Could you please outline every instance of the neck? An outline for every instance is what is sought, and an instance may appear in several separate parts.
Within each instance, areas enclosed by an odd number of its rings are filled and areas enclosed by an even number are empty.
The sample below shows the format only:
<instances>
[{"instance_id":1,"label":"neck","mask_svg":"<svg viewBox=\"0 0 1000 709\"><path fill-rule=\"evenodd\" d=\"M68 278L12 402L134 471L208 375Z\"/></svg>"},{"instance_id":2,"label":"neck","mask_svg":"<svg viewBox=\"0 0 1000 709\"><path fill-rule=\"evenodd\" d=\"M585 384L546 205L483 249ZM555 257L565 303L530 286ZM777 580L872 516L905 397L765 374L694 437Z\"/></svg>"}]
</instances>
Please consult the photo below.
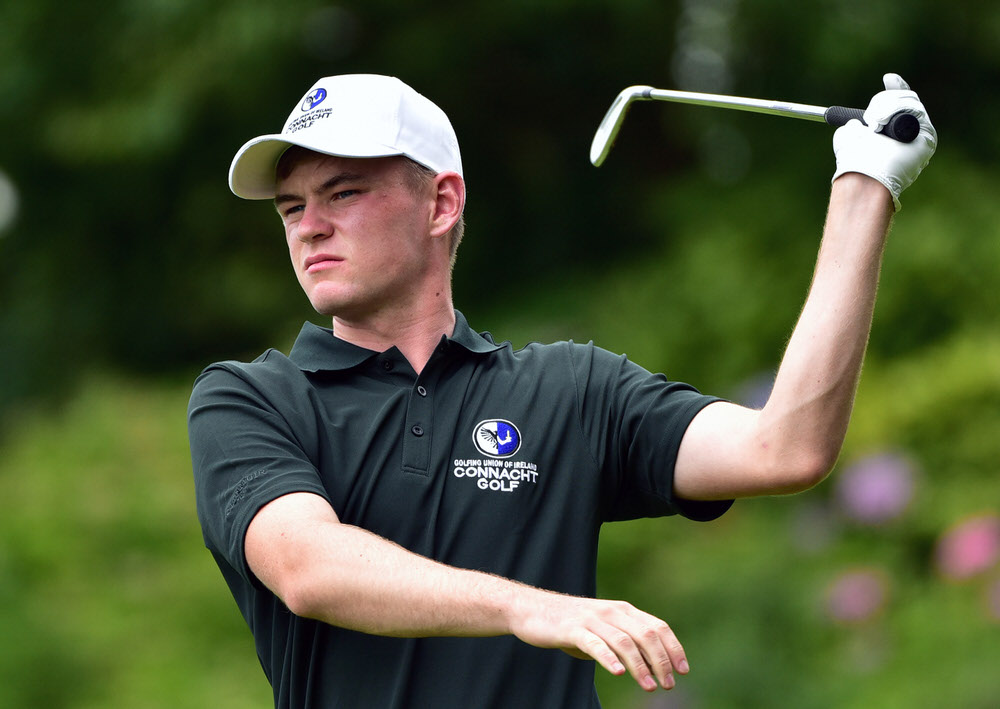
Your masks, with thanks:
<instances>
[{"instance_id":1,"label":"neck","mask_svg":"<svg viewBox=\"0 0 1000 709\"><path fill-rule=\"evenodd\" d=\"M382 352L394 346L402 353L417 374L421 372L440 341L441 335L450 336L454 333L456 318L450 295L442 293L439 302L423 308L410 308L403 312L384 312L362 320L352 320L334 316L333 329L336 337L366 349Z\"/></svg>"}]
</instances>

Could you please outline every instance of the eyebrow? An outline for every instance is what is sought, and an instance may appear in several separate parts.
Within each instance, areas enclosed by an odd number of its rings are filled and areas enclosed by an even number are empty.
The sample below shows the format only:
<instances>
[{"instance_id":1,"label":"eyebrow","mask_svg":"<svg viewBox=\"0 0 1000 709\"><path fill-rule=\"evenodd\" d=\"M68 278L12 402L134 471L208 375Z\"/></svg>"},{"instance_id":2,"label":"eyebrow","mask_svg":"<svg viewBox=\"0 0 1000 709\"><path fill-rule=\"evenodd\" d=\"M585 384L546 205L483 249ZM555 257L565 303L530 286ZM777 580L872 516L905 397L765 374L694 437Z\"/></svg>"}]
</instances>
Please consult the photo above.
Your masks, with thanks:
<instances>
[{"instance_id":1,"label":"eyebrow","mask_svg":"<svg viewBox=\"0 0 1000 709\"><path fill-rule=\"evenodd\" d=\"M330 178L313 190L313 194L318 195L329 191L333 189L343 182L354 182L365 179L364 175L352 173L340 173ZM274 196L274 203L276 207L284 203L292 201L301 201L302 197L298 195L289 193L281 193Z\"/></svg>"}]
</instances>

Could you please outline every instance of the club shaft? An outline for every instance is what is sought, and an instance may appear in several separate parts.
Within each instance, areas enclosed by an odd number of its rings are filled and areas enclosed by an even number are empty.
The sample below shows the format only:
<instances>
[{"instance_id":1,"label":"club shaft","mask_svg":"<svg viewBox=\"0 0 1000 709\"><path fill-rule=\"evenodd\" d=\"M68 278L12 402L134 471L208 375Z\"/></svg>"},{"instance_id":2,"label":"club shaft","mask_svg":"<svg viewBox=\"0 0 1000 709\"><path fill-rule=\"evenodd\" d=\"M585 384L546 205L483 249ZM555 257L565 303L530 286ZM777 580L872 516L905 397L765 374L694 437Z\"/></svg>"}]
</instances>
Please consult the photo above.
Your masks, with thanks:
<instances>
[{"instance_id":1,"label":"club shaft","mask_svg":"<svg viewBox=\"0 0 1000 709\"><path fill-rule=\"evenodd\" d=\"M843 126L852 120L860 120L864 125L864 110L839 106L825 107L805 104L692 92L661 89L639 85L629 87L619 93L601 121L590 147L590 160L596 167L603 163L619 131L629 105L634 101L655 100L731 109L823 122L835 127ZM876 127L877 132L900 142L908 143L916 139L921 129L918 117L905 110L900 110Z\"/></svg>"},{"instance_id":2,"label":"club shaft","mask_svg":"<svg viewBox=\"0 0 1000 709\"><path fill-rule=\"evenodd\" d=\"M786 102L691 92L650 88L636 99L641 100L658 100L704 106L724 108L824 122L827 108L819 106Z\"/></svg>"}]
</instances>

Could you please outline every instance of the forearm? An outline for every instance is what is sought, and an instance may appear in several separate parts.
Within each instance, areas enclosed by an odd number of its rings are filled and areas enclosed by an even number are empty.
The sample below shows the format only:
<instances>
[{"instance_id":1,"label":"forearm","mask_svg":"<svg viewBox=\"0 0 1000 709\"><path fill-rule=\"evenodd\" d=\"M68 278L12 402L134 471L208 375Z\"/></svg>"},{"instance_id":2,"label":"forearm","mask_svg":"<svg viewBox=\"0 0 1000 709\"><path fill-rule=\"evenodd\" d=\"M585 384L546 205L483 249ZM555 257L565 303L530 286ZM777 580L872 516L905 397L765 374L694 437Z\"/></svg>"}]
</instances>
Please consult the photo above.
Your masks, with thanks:
<instances>
[{"instance_id":1,"label":"forearm","mask_svg":"<svg viewBox=\"0 0 1000 709\"><path fill-rule=\"evenodd\" d=\"M331 624L373 634L406 637L435 636L490 636L510 633L510 613L517 596L539 591L509 580L479 572L447 566L416 554L358 527L336 523L323 523L315 529L311 539L296 550L297 561L288 565L281 588L275 589L294 613Z\"/></svg>"},{"instance_id":2,"label":"forearm","mask_svg":"<svg viewBox=\"0 0 1000 709\"><path fill-rule=\"evenodd\" d=\"M527 643L541 647L559 649L581 659L595 659L615 675L630 672L645 690L674 687L673 670L686 673L688 668L681 645L665 622L622 602L568 596L533 587L490 574L447 566L413 553L357 527L340 525L320 550L324 563L314 565L308 581L300 587L300 596L294 603L298 614L367 633L401 637L449 636L454 637L476 637L512 634Z\"/></svg>"},{"instance_id":3,"label":"forearm","mask_svg":"<svg viewBox=\"0 0 1000 709\"><path fill-rule=\"evenodd\" d=\"M898 207L898 196L918 175L934 152L938 138L921 102L897 74L884 75L885 90L873 96L862 121L850 121L835 132L833 141L837 164L828 213L813 281L802 313L790 339L768 401L760 412L720 401L701 410L690 423L679 448L674 473L674 490L682 498L704 500L797 492L818 483L834 466L845 436L871 325L882 255L893 209ZM903 143L878 133L879 128L901 111L917 117L920 129L913 142Z\"/></svg>"},{"instance_id":4,"label":"forearm","mask_svg":"<svg viewBox=\"0 0 1000 709\"><path fill-rule=\"evenodd\" d=\"M883 250L892 212L891 197L882 185L858 173L848 173L834 181L822 242L810 291L779 368L772 393L757 422L758 445L782 457L776 464L805 470L808 477L822 477L835 462L845 436L871 326Z\"/></svg>"},{"instance_id":5,"label":"forearm","mask_svg":"<svg viewBox=\"0 0 1000 709\"><path fill-rule=\"evenodd\" d=\"M371 634L403 637L516 635L520 640L539 647L559 649L580 658L592 657L615 675L629 671L645 690L673 686L673 669L685 674L688 670L682 647L666 623L623 602L567 596L489 574L448 566L411 552L361 528L342 524L326 500L310 493L290 493L267 504L255 515L246 534L245 549L250 569L294 614Z\"/></svg>"}]
</instances>

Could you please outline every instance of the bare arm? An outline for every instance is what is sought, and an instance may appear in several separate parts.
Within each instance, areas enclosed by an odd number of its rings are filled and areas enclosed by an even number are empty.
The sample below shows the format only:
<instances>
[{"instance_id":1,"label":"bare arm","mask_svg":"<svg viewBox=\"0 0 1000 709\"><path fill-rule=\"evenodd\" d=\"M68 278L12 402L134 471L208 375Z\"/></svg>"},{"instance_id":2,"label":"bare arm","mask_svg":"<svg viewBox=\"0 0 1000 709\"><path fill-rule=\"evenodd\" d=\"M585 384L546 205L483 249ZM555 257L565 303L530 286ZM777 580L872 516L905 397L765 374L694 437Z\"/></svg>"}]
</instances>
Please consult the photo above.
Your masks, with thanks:
<instances>
[{"instance_id":1,"label":"bare arm","mask_svg":"<svg viewBox=\"0 0 1000 709\"><path fill-rule=\"evenodd\" d=\"M295 614L363 632L396 637L513 635L534 646L560 649L579 658L593 658L615 675L629 671L646 691L674 686L673 671L687 673L687 664L682 647L666 623L623 602L574 597L546 591L488 574L448 566L418 555L356 526L342 524L328 502L311 493L294 493L273 500L256 515L246 534L245 551L252 572Z\"/></svg>"},{"instance_id":2,"label":"bare arm","mask_svg":"<svg viewBox=\"0 0 1000 709\"><path fill-rule=\"evenodd\" d=\"M705 408L692 422L680 446L674 480L676 494L688 499L716 499L800 491L817 483L833 468L844 440L870 330L881 261L892 212L900 208L899 196L925 168L937 146L937 134L921 101L898 74L883 75L885 90L874 96L864 114L864 123L854 120L835 131L833 145L837 163L825 228L810 292L779 369L769 401L760 412L720 402ZM912 142L904 143L879 134L879 128L901 110L916 117L920 131Z\"/></svg>"},{"instance_id":3,"label":"bare arm","mask_svg":"<svg viewBox=\"0 0 1000 709\"><path fill-rule=\"evenodd\" d=\"M683 498L708 500L801 491L817 483L834 467L845 437L872 321L879 271L892 212L900 208L899 196L918 176L937 149L937 134L920 99L897 73L882 76L886 90L873 95L862 121L850 121L833 134L833 149L837 162L823 236L809 294L778 371L770 398L761 412L721 403L706 407L692 421L681 444L674 472L674 491ZM879 129L901 110L915 117L921 129L913 141L906 144L879 134Z\"/></svg>"},{"instance_id":4,"label":"bare arm","mask_svg":"<svg viewBox=\"0 0 1000 709\"><path fill-rule=\"evenodd\" d=\"M892 213L891 195L879 182L853 172L834 181L827 218L811 289L779 368L771 396L762 410L757 411L722 402L706 407L691 423L680 447L675 473L676 494L687 499L713 499L793 492L807 488L821 480L834 465L845 436L871 325L882 254Z\"/></svg>"}]
</instances>

